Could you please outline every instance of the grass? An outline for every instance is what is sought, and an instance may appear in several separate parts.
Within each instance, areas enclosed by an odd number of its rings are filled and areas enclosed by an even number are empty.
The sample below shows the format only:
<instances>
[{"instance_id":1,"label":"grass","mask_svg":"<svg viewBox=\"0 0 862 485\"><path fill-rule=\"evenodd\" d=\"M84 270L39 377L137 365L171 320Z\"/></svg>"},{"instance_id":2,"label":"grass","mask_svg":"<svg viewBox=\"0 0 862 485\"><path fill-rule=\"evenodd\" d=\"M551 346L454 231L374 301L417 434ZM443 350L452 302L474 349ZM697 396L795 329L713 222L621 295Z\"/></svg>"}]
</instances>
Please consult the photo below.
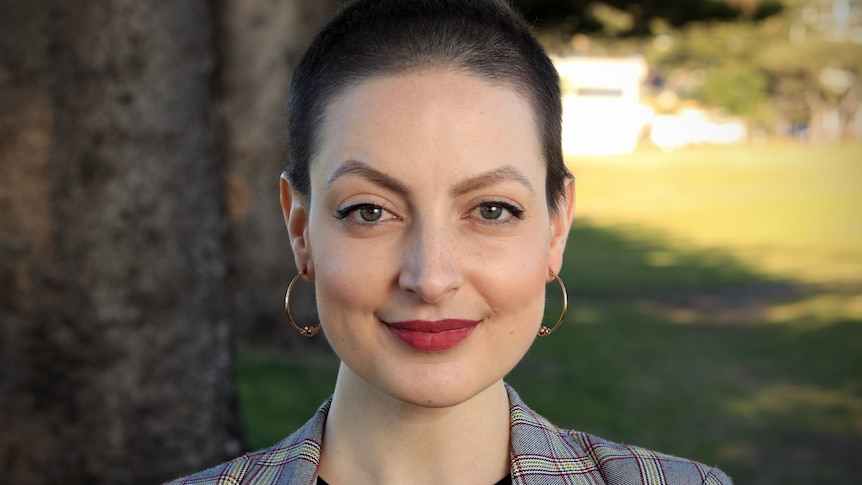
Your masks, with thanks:
<instances>
[{"instance_id":1,"label":"grass","mask_svg":"<svg viewBox=\"0 0 862 485\"><path fill-rule=\"evenodd\" d=\"M853 281L862 277L862 144L823 146L782 144L737 148L702 147L668 153L644 151L612 159L595 157L572 160L570 164L578 179L579 217L605 225L628 225L660 231L673 236L676 247L718 247L732 254L742 262L774 275L812 282Z\"/></svg>"},{"instance_id":2,"label":"grass","mask_svg":"<svg viewBox=\"0 0 862 485\"><path fill-rule=\"evenodd\" d=\"M259 346L250 347L241 345L237 353L237 370L241 417L244 423L247 444L250 449L257 449L271 445L282 439L305 423L324 400L331 395L334 385L338 363L333 354L324 350L292 349L288 352Z\"/></svg>"},{"instance_id":3,"label":"grass","mask_svg":"<svg viewBox=\"0 0 862 485\"><path fill-rule=\"evenodd\" d=\"M579 215L572 232L562 276L569 288L571 310L562 328L551 337L539 339L508 379L530 405L558 424L718 465L742 484L854 483L856 461L862 454L862 182L860 145L814 147L782 145L738 148L698 148L670 153L644 152L625 157L572 160L572 168L578 177ZM238 355L239 394L250 448L267 446L301 425L332 390L337 363L328 351L307 347L285 350L240 347ZM549 319L558 313L559 297L549 292Z\"/></svg>"}]
</instances>

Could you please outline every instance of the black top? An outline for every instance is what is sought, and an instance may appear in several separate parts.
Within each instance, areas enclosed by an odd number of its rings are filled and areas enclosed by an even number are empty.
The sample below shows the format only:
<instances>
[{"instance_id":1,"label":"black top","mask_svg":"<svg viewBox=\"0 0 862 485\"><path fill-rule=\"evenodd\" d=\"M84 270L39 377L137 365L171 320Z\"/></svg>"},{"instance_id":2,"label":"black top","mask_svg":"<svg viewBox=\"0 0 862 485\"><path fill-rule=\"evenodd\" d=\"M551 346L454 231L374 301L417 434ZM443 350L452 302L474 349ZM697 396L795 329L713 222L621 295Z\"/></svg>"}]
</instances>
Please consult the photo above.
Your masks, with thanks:
<instances>
[{"instance_id":1,"label":"black top","mask_svg":"<svg viewBox=\"0 0 862 485\"><path fill-rule=\"evenodd\" d=\"M507 475L500 480L495 484L493 485L511 485L512 481L511 480L511 475ZM325 481L319 476L318 475L317 481L317 485L330 485Z\"/></svg>"}]
</instances>

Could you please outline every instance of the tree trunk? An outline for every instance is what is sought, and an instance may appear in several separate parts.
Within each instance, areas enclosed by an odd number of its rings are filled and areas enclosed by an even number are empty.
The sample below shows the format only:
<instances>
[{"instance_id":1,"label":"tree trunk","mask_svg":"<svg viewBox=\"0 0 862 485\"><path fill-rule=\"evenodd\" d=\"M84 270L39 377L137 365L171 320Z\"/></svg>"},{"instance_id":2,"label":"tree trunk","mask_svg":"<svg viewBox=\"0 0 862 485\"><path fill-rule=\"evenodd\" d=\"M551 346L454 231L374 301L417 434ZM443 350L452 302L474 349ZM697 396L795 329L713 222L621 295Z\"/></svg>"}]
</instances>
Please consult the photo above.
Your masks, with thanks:
<instances>
[{"instance_id":1,"label":"tree trunk","mask_svg":"<svg viewBox=\"0 0 862 485\"><path fill-rule=\"evenodd\" d=\"M238 334L244 339L264 339L268 342L299 337L288 327L281 304L287 284L295 274L292 255L279 204L278 179L285 166L286 131L284 109L290 73L313 35L343 2L339 0L298 0L275 2L268 0L226 0L221 3L221 33L223 57L223 107L225 115L225 145L227 165L227 206L231 228L229 256L230 266L230 291L234 304ZM313 301L296 301L295 310L304 321L314 318Z\"/></svg>"},{"instance_id":2,"label":"tree trunk","mask_svg":"<svg viewBox=\"0 0 862 485\"><path fill-rule=\"evenodd\" d=\"M808 137L811 142L820 143L826 141L826 132L824 129L824 114L826 110L825 102L818 89L812 87L808 87L805 92L805 101L810 113L808 125Z\"/></svg>"},{"instance_id":3,"label":"tree trunk","mask_svg":"<svg viewBox=\"0 0 862 485\"><path fill-rule=\"evenodd\" d=\"M0 476L4 483L152 483L213 464L240 451L224 293L226 274L220 157L211 88L214 66L210 5L202 0L165 1L97 0L84 2L0 0L0 345Z\"/></svg>"},{"instance_id":4,"label":"tree trunk","mask_svg":"<svg viewBox=\"0 0 862 485\"><path fill-rule=\"evenodd\" d=\"M842 130L841 139L852 141L859 140L860 127L857 126L857 120L860 118L859 111L862 107L862 81L856 78L852 86L845 95L841 98L838 108L841 119Z\"/></svg>"}]
</instances>

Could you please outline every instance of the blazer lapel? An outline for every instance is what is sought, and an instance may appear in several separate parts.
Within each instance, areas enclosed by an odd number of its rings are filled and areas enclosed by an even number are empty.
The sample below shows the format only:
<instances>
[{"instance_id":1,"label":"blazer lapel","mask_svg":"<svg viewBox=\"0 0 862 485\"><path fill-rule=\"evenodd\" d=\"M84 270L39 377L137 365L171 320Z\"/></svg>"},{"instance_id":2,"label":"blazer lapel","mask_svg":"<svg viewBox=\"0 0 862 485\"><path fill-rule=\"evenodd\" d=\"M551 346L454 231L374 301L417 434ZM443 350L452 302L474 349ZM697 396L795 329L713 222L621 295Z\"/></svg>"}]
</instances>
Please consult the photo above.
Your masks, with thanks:
<instances>
[{"instance_id":1,"label":"blazer lapel","mask_svg":"<svg viewBox=\"0 0 862 485\"><path fill-rule=\"evenodd\" d=\"M598 467L596 459L585 450L589 449L582 441L579 434L561 430L526 406L519 396L510 386L506 385L510 403L511 431L511 463L512 483L518 485L605 485Z\"/></svg>"}]
</instances>

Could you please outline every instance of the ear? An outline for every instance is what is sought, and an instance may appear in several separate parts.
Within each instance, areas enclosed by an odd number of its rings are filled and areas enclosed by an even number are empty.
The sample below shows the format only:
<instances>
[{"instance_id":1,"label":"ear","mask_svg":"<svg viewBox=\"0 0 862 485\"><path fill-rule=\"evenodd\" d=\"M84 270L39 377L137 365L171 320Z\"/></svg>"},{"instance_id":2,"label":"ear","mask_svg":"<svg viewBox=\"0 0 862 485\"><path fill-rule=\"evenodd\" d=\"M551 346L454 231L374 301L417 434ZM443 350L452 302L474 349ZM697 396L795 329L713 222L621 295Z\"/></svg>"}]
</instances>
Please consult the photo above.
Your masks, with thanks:
<instances>
[{"instance_id":1,"label":"ear","mask_svg":"<svg viewBox=\"0 0 862 485\"><path fill-rule=\"evenodd\" d=\"M575 210L575 181L574 177L569 177L566 182L564 204L559 210L553 210L551 213L551 238L549 250L548 265L549 269L558 275L562 266L562 261Z\"/></svg>"},{"instance_id":2,"label":"ear","mask_svg":"<svg viewBox=\"0 0 862 485\"><path fill-rule=\"evenodd\" d=\"M297 269L305 274L306 279L314 280L314 268L308 236L309 232L309 224L308 209L301 195L291 186L286 173L282 173L280 180L280 197L283 215L288 232L291 246L294 256Z\"/></svg>"}]
</instances>

